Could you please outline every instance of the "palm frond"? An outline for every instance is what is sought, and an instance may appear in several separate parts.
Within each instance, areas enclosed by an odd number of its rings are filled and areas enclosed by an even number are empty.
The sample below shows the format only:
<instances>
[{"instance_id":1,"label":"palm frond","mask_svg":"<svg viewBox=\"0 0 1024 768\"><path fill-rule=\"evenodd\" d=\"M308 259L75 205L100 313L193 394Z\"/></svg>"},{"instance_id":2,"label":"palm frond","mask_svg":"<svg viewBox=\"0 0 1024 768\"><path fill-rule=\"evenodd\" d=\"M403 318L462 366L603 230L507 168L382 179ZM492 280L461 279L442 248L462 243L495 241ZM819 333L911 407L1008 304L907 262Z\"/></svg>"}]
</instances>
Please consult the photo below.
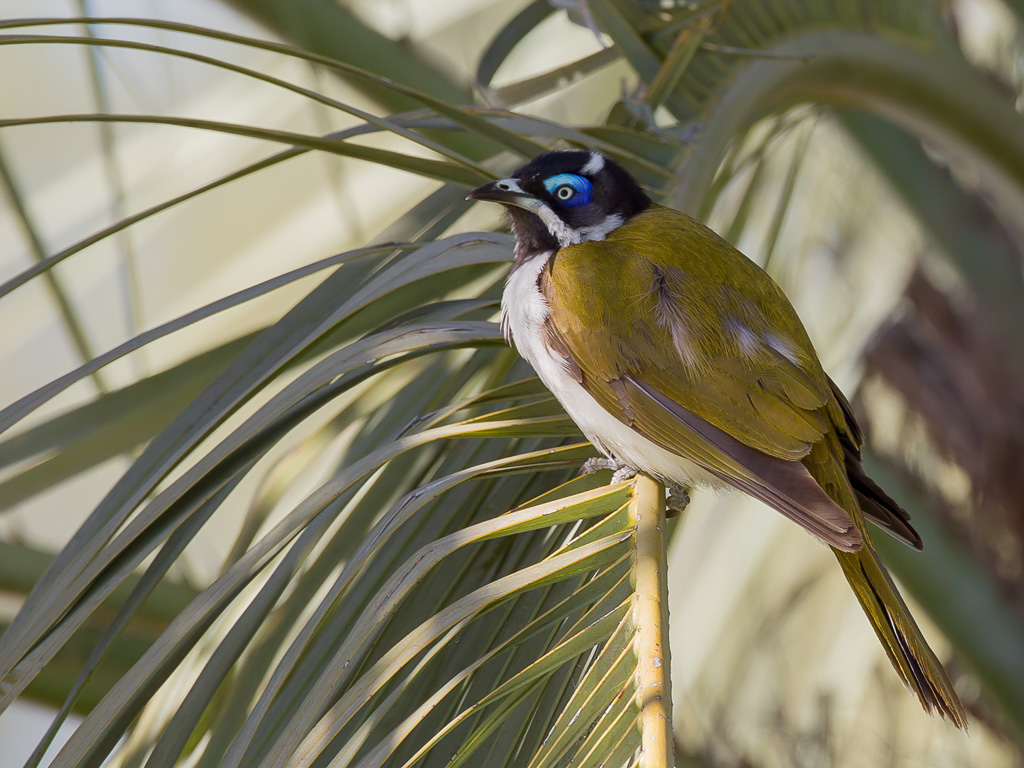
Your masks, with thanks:
<instances>
[{"instance_id":1,"label":"palm frond","mask_svg":"<svg viewBox=\"0 0 1024 768\"><path fill-rule=\"evenodd\" d=\"M12 395L0 414L0 505L15 522L20 509L120 461L115 481L79 510L82 521L57 555L32 557L32 587L5 575L4 587L28 593L0 637L0 711L46 687L46 700L63 704L27 765L38 765L71 712L85 715L53 766L324 766L504 766L524 768L672 766L674 735L711 762L769 761L784 740L782 765L798 763L797 737L749 740L724 726L716 741L693 736L714 729L719 713L694 690L712 680L745 724L770 695L756 649L771 641L845 664L868 689L870 652L849 653L857 633L811 624L812 606L842 616L842 603L808 554L758 524L742 531L737 516L708 514L700 497L680 539L695 568L737 572L730 588L675 581L686 606L722 599L716 652L675 691L689 705L672 720L663 489L649 479L607 486L607 475L573 476L592 450L523 363L506 349L494 321L511 245L507 235L461 231L493 220L466 219L465 190L552 146L588 147L617 159L658 197L702 217L721 216L730 241L757 240L759 257L778 275L796 277L790 222L818 216L807 191L821 137L841 124L913 204L913 214L950 244L957 270L979 295L994 297L1002 322L1018 336L1021 286L1013 246L984 227L946 215L920 192L922 177L951 208L966 195L951 174L935 173L930 152L947 152L977 170L977 185L1004 217L1023 210L1024 133L1011 101L967 62L933 9L913 0L737 0L674 4L595 0L582 4L524 3L518 13L478 17L461 30L476 63L454 78L425 54L416 37L390 42L352 11L325 0L289 4L234 1L291 43L160 19L87 17L0 20L6 54L86 50L186 65L315 109L324 122L198 117L186 109L67 109L13 113L0 126L12 135L59 122L70 133L129 124L173 138L204 132L275 152L244 160L158 200L121 189L115 219L61 232L66 245L9 267L0 293L7 306L63 270L93 267L105 241L175 209L194 210L270 174L319 157L339 159L338 186L357 198L365 191L345 174L373 167L431 181L411 200L396 182L369 241L340 235L330 249L259 281L248 276L217 299L183 303L154 328L129 333ZM894 566L1011 724L1020 724L1020 702L1006 682L1017 670L1021 631L961 545L936 532L940 561L893 557ZM191 333L195 340L148 375L124 377L124 361ZM990 718L966 764L985 764L1005 727ZM118 383L105 393L73 400L82 381L101 374ZM877 713L898 700L872 689L859 712ZM245 327L206 332L220 318L256 314ZM791 678L820 680L837 665L809 664ZM935 596L952 562L964 588ZM288 62L340 80L303 82ZM834 228L865 231L851 206ZM958 760L937 738L920 754ZM846 288L833 274L819 293L822 302ZM983 639L967 635L965 617L992 632ZM749 561L712 562L726 548ZM178 579L199 564L192 586Z\"/></svg>"}]
</instances>

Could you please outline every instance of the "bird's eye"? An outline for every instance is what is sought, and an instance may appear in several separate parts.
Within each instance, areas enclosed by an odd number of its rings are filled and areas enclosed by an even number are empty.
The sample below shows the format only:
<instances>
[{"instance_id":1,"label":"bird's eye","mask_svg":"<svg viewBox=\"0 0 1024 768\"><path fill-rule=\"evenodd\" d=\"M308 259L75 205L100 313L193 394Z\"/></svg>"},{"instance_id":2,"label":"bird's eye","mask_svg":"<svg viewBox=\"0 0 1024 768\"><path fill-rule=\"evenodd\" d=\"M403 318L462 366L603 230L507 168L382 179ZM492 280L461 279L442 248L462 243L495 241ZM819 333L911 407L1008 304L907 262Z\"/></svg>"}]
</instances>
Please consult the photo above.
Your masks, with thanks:
<instances>
[{"instance_id":1,"label":"bird's eye","mask_svg":"<svg viewBox=\"0 0 1024 768\"><path fill-rule=\"evenodd\" d=\"M584 206L591 202L593 194L593 187L589 179L583 176L570 173L560 173L548 178L543 182L546 190L560 203L568 208L574 208Z\"/></svg>"}]
</instances>

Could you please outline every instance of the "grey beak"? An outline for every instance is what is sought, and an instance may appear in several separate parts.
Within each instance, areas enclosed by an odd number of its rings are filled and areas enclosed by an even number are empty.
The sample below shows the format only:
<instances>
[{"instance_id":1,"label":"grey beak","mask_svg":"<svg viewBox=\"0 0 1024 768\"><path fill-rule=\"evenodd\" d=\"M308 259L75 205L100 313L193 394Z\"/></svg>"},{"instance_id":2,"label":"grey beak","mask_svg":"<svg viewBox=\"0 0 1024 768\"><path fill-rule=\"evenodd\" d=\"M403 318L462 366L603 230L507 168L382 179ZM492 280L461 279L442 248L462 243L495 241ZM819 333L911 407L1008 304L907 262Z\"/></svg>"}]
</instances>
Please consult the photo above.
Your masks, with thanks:
<instances>
[{"instance_id":1,"label":"grey beak","mask_svg":"<svg viewBox=\"0 0 1024 768\"><path fill-rule=\"evenodd\" d=\"M521 189L517 179L511 178L506 178L487 183L471 191L466 198L468 200L496 202L501 204L514 206L530 210L534 210L543 204L539 199Z\"/></svg>"}]
</instances>

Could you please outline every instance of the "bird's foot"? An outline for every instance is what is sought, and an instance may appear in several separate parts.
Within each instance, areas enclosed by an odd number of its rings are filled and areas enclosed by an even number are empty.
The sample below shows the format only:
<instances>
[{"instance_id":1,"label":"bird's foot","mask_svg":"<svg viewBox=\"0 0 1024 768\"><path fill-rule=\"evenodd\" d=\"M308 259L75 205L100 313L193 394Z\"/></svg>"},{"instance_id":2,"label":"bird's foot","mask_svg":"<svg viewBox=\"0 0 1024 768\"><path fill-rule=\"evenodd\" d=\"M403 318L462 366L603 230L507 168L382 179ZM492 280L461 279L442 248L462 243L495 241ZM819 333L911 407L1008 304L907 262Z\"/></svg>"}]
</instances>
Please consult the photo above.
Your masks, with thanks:
<instances>
[{"instance_id":1,"label":"bird's foot","mask_svg":"<svg viewBox=\"0 0 1024 768\"><path fill-rule=\"evenodd\" d=\"M630 479L636 475L636 470L617 460L603 457L588 459L582 466L578 474L583 475L591 474L598 471L609 470L613 470L612 483L616 483Z\"/></svg>"},{"instance_id":2,"label":"bird's foot","mask_svg":"<svg viewBox=\"0 0 1024 768\"><path fill-rule=\"evenodd\" d=\"M631 479L636 476L637 472L634 468L624 465L620 465L618 469L615 470L612 476L612 482L613 484L625 481Z\"/></svg>"},{"instance_id":3,"label":"bird's foot","mask_svg":"<svg viewBox=\"0 0 1024 768\"><path fill-rule=\"evenodd\" d=\"M577 474L581 476L592 474L599 471L606 470L615 470L619 468L620 464L614 460L604 457L594 457L586 460L581 467Z\"/></svg>"},{"instance_id":4,"label":"bird's foot","mask_svg":"<svg viewBox=\"0 0 1024 768\"><path fill-rule=\"evenodd\" d=\"M690 503L690 497L687 488L680 485L667 484L666 511L666 517L671 518L680 515Z\"/></svg>"}]
</instances>

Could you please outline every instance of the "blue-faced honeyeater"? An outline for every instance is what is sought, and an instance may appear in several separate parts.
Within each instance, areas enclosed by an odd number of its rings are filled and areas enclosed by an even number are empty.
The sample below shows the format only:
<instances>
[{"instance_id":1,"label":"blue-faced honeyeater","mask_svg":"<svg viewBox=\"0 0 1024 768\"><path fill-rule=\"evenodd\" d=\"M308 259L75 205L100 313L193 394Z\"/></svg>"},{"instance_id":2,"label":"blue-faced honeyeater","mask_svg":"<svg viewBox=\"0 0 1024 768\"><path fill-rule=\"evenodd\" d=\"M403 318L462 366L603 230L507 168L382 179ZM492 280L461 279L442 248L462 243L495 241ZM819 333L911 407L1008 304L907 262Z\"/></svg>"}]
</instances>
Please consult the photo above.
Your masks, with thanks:
<instances>
[{"instance_id":1,"label":"blue-faced honeyeater","mask_svg":"<svg viewBox=\"0 0 1024 768\"><path fill-rule=\"evenodd\" d=\"M862 434L849 403L823 369L797 313L776 283L760 268L713 231L683 213L655 204L624 169L599 153L579 150L545 153L503 179L476 188L468 198L506 205L515 241L515 260L501 300L504 332L595 447L618 468L650 474L671 486L733 486L771 506L829 545L898 674L925 706L964 728L966 715L951 682L927 643L870 541L866 519L918 550L923 545L906 512L867 476L861 466Z\"/></svg>"}]
</instances>

